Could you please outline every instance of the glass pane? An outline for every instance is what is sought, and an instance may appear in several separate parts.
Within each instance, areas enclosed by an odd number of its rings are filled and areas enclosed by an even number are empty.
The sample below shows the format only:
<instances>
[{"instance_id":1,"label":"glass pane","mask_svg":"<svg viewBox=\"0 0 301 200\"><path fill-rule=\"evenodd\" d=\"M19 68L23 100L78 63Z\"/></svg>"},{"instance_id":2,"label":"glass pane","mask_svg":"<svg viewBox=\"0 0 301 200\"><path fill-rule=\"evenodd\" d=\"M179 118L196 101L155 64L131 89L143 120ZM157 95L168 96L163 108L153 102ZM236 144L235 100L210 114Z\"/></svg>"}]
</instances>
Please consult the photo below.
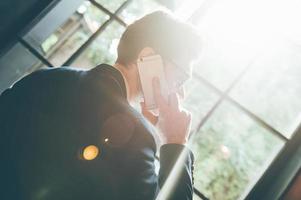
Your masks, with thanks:
<instances>
[{"instance_id":1,"label":"glass pane","mask_svg":"<svg viewBox=\"0 0 301 200\"><path fill-rule=\"evenodd\" d=\"M207 80L219 89L225 91L238 76L249 64L252 60L254 56L254 53L248 50L248 47L242 44L231 41L222 41L217 35L216 37L212 35L206 39L206 41L201 59L198 65L194 71Z\"/></svg>"},{"instance_id":2,"label":"glass pane","mask_svg":"<svg viewBox=\"0 0 301 200\"><path fill-rule=\"evenodd\" d=\"M199 132L194 135L190 141L195 157L195 186L210 199L215 200L234 200L239 198L242 193L258 179L266 168L282 147L284 142L274 135L254 122L254 121L228 102L223 102L213 114Z\"/></svg>"},{"instance_id":3,"label":"glass pane","mask_svg":"<svg viewBox=\"0 0 301 200\"><path fill-rule=\"evenodd\" d=\"M301 121L301 80L300 82L301 74L301 48L291 45L280 45L278 40L277 46L265 53L259 58L254 63L251 68L234 89L231 94L231 96L238 100L243 105L262 118L268 123L285 135L286 137L290 137Z\"/></svg>"},{"instance_id":4,"label":"glass pane","mask_svg":"<svg viewBox=\"0 0 301 200\"><path fill-rule=\"evenodd\" d=\"M261 0L249 0L245 1L237 0L228 0L226 1L206 1L211 3L206 5L199 17L199 22L194 20L199 27L207 42L203 51L204 57L200 68L200 74L224 91L240 72L249 62L248 60L253 58L258 53L276 43L284 37L295 42L301 41L301 30L299 24L299 20L301 16L301 1L283 1Z\"/></svg>"},{"instance_id":5,"label":"glass pane","mask_svg":"<svg viewBox=\"0 0 301 200\"><path fill-rule=\"evenodd\" d=\"M115 21L113 21L94 41L83 53L80 57L76 59L72 66L89 69L90 68L94 67L97 65L102 63L113 64L117 58L117 47L120 38L125 28Z\"/></svg>"},{"instance_id":6,"label":"glass pane","mask_svg":"<svg viewBox=\"0 0 301 200\"><path fill-rule=\"evenodd\" d=\"M202 200L200 197L195 194L193 194L193 200Z\"/></svg>"},{"instance_id":7,"label":"glass pane","mask_svg":"<svg viewBox=\"0 0 301 200\"><path fill-rule=\"evenodd\" d=\"M216 94L208 88L206 87L199 81L194 78L190 80L184 85L185 89L185 99L183 102L183 107L187 109L192 115L192 123L191 130L194 130L198 124L206 114L213 106L218 99L218 95Z\"/></svg>"},{"instance_id":8,"label":"glass pane","mask_svg":"<svg viewBox=\"0 0 301 200\"><path fill-rule=\"evenodd\" d=\"M230 0L226 1L212 1L211 5L206 8L203 13L200 13L199 20L196 24L200 29L205 39L203 60L199 68L199 73L220 89L225 90L247 65L251 63L254 57L264 49L274 43L277 43L281 37L289 32L296 33L296 29L300 29L297 24L300 17L300 11L297 16L297 9L295 9L294 1L284 2L286 1L256 0L241 1L237 0ZM286 13L281 15L278 13ZM291 14L290 10L294 11Z\"/></svg>"},{"instance_id":9,"label":"glass pane","mask_svg":"<svg viewBox=\"0 0 301 200\"><path fill-rule=\"evenodd\" d=\"M249 44L249 40L253 40L252 35L246 33L251 30L242 21L239 17L248 17L243 14L247 8L243 4L235 0L230 0L228 1L214 1L209 4L206 2L203 9L204 13L200 13L200 20L197 24L204 39L203 51L200 63L196 70L197 73L221 90L226 90L242 71L244 69L248 66L256 54L256 49L257 47ZM237 10L237 6L240 6L241 10Z\"/></svg>"},{"instance_id":10,"label":"glass pane","mask_svg":"<svg viewBox=\"0 0 301 200\"><path fill-rule=\"evenodd\" d=\"M157 2L158 1L152 0L133 0L127 8L126 8L121 12L119 16L127 23L129 24L143 16L145 16L144 15L156 10L161 9L164 7Z\"/></svg>"},{"instance_id":11,"label":"glass pane","mask_svg":"<svg viewBox=\"0 0 301 200\"><path fill-rule=\"evenodd\" d=\"M85 1L72 16L51 35L43 42L42 47L46 56L49 60L54 66L60 66L95 32L101 25L105 21L109 18L107 15L98 9L89 2Z\"/></svg>"},{"instance_id":12,"label":"glass pane","mask_svg":"<svg viewBox=\"0 0 301 200\"><path fill-rule=\"evenodd\" d=\"M199 1L193 0L188 0L184 1L180 0L174 0L173 3L174 1L175 12L174 10L175 15L176 15L184 20L188 20L194 12L196 12L205 1L206 0L197 0Z\"/></svg>"},{"instance_id":13,"label":"glass pane","mask_svg":"<svg viewBox=\"0 0 301 200\"><path fill-rule=\"evenodd\" d=\"M122 4L122 3L126 1L124 0L96 0L96 2L97 2L109 10L114 13Z\"/></svg>"}]
</instances>

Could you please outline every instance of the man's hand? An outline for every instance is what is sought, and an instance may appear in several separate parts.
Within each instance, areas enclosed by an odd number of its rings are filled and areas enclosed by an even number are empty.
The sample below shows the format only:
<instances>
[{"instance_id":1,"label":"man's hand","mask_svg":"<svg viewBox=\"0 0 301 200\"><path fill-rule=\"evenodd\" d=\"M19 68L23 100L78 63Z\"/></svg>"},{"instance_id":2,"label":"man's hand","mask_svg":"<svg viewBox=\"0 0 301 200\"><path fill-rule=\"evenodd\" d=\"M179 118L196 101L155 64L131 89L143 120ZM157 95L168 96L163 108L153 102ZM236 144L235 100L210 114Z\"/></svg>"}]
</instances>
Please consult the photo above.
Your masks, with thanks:
<instances>
[{"instance_id":1,"label":"man's hand","mask_svg":"<svg viewBox=\"0 0 301 200\"><path fill-rule=\"evenodd\" d=\"M156 125L158 121L158 116L155 115L146 108L145 103L146 102L140 102L141 110L143 115L152 125L156 126Z\"/></svg>"},{"instance_id":2,"label":"man's hand","mask_svg":"<svg viewBox=\"0 0 301 200\"><path fill-rule=\"evenodd\" d=\"M159 112L158 127L161 131L161 137L163 144L171 143L178 144L186 144L189 134L191 121L191 114L186 111L180 109L179 104L179 99L177 94L175 93L170 94L168 103L161 94L160 83L158 78L153 79L153 84L155 100L157 104Z\"/></svg>"}]
</instances>

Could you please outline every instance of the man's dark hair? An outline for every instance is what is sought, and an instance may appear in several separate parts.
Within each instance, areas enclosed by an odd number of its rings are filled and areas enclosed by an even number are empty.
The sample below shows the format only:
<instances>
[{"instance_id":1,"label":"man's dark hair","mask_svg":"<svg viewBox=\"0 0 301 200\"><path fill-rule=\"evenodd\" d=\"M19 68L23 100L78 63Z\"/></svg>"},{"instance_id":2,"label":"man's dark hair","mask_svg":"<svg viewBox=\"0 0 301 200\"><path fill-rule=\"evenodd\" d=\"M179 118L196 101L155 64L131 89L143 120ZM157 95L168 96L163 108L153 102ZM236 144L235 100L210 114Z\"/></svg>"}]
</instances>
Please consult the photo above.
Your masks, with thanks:
<instances>
[{"instance_id":1,"label":"man's dark hair","mask_svg":"<svg viewBox=\"0 0 301 200\"><path fill-rule=\"evenodd\" d=\"M181 21L165 11L156 11L149 14L129 25L121 37L118 47L118 54L117 63L126 65L135 62L140 51L145 47L152 47L156 53L162 55L163 59L166 58L170 59L175 62L179 61L180 63L186 62L186 63L196 59L200 53L201 37L193 26L187 23Z\"/></svg>"}]
</instances>

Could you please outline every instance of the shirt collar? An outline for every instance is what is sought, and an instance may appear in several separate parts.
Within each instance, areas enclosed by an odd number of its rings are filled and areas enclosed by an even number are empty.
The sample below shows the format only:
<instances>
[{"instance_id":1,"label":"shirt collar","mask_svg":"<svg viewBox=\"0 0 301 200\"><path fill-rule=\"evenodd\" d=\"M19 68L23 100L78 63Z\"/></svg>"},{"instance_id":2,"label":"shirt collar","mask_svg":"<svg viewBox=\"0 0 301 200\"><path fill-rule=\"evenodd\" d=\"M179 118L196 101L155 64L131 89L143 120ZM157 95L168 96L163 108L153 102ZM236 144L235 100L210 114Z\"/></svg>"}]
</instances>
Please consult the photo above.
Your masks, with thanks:
<instances>
[{"instance_id":1,"label":"shirt collar","mask_svg":"<svg viewBox=\"0 0 301 200\"><path fill-rule=\"evenodd\" d=\"M122 90L122 94L127 100L127 88L126 84L125 79L119 70L108 64L101 64L97 66L94 68L90 70L95 71L100 71L106 73L107 73L108 76L112 76L118 83Z\"/></svg>"}]
</instances>

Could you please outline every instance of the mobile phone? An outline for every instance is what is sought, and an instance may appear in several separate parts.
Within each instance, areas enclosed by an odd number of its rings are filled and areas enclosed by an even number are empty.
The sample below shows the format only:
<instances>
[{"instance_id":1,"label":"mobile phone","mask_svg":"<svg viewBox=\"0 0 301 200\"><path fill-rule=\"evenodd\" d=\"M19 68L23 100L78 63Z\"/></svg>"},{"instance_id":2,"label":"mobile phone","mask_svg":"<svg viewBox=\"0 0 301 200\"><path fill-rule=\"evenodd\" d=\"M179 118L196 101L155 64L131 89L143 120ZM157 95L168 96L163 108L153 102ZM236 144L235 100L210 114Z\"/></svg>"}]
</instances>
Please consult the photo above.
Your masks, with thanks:
<instances>
[{"instance_id":1,"label":"mobile phone","mask_svg":"<svg viewBox=\"0 0 301 200\"><path fill-rule=\"evenodd\" d=\"M161 93L164 98L167 102L169 93L168 90L168 85L166 79L164 67L162 59L160 55L153 55L151 56L143 57L139 59L137 63L138 67L138 70L140 78L144 100L147 109L150 110L154 110L158 108L155 101L153 87L153 78L158 77L160 81Z\"/></svg>"}]
</instances>

